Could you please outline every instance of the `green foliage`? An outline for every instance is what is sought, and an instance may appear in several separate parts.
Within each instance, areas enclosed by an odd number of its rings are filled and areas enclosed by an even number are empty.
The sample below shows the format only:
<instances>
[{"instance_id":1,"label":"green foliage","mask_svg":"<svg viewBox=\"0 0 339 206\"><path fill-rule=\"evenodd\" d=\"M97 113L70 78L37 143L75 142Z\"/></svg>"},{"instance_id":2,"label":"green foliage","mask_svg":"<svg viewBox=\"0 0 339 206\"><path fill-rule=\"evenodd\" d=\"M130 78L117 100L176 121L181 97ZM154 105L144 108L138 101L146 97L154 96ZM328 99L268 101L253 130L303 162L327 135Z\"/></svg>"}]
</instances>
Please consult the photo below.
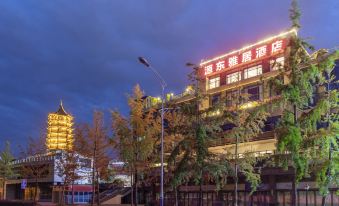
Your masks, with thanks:
<instances>
[{"instance_id":1,"label":"green foliage","mask_svg":"<svg viewBox=\"0 0 339 206\"><path fill-rule=\"evenodd\" d=\"M195 84L193 98L191 101L180 104L179 108L165 115L169 125L166 136L178 139L178 142L172 150L168 160L169 170L172 174L171 185L175 187L189 181L193 181L197 184L202 185L204 182L211 181L216 183L218 189L222 188L228 177L231 167L229 162L219 158L208 150L210 143L217 137L217 133L220 132L221 118L212 118L207 115L216 108L202 109L201 104L206 97L201 88L200 84L201 80L199 75L198 68L194 68L193 72L189 76L193 86ZM168 106L175 108L179 105L174 105Z\"/></svg>"},{"instance_id":2,"label":"green foliage","mask_svg":"<svg viewBox=\"0 0 339 206\"><path fill-rule=\"evenodd\" d=\"M208 149L212 143L222 137L235 140L237 136L240 144L246 142L259 135L261 132L268 114L264 105L249 109L241 109L241 103L248 99L248 95L240 91L238 95L233 98L237 100L237 109L232 111L227 109L224 104L226 100L222 98L218 103L207 109L200 107L206 97L206 93L201 90L201 86L197 86L201 81L199 78L197 70L194 70L190 76L193 85L196 85L194 97L191 101L180 104L180 109L175 111L174 117L170 119L170 123L167 135L178 137L179 141L173 149L168 159L170 171L174 174L170 183L175 187L192 179L197 184L201 184L204 182L215 182L217 190L221 189L227 182L227 177L235 177L234 161L238 161L239 167L239 172L245 176L247 181L251 183L253 192L260 183L260 170L255 169L256 164L256 160L250 152L246 153L246 158L234 159L234 155L228 155L233 151L225 151L224 154L217 154L211 153ZM232 124L236 127L226 133L221 129L223 124ZM219 115L210 115L216 113L217 110ZM170 106L175 108L175 105Z\"/></svg>"},{"instance_id":3,"label":"green foliage","mask_svg":"<svg viewBox=\"0 0 339 206\"><path fill-rule=\"evenodd\" d=\"M338 94L337 90L329 90L328 85L333 84L335 77L333 73L333 69L335 65L335 60L339 58L339 52L337 51L330 54L325 50L320 50L309 56L304 48L313 49L307 42L295 36L291 40L290 45L291 49L283 71L281 71L281 75L290 80L289 84L285 84L281 81L271 81L272 85L282 94L278 104L282 105L283 113L282 118L276 130L278 140L277 149L284 156L278 160L278 165L286 167L291 166L295 168L297 182L313 173L314 173L322 195L327 195L329 184L337 184L339 162L335 161L338 157L338 121L337 114L339 102ZM300 28L299 20L300 13L297 7L297 1L293 0L290 17L294 28Z\"/></svg>"},{"instance_id":4,"label":"green foliage","mask_svg":"<svg viewBox=\"0 0 339 206\"><path fill-rule=\"evenodd\" d=\"M4 190L2 194L4 195L5 188L5 184L7 179L15 177L17 175L14 170L14 166L12 163L12 162L14 159L14 157L10 149L10 144L7 140L6 143L6 145L3 151L1 151L0 156L0 182L2 185L3 190ZM2 198L5 199L5 197Z\"/></svg>"},{"instance_id":5,"label":"green foliage","mask_svg":"<svg viewBox=\"0 0 339 206\"><path fill-rule=\"evenodd\" d=\"M161 124L157 109L156 107L146 111L144 108L144 101L143 99L144 95L139 85L136 85L132 95L128 96L128 104L130 109L130 113L128 117L124 117L117 111L112 112L112 120L113 137L111 141L113 145L119 152L119 159L125 163L125 168L132 176L138 174L138 177L142 177L144 179L148 179L144 177L149 170L152 169L154 164L159 162L158 148L160 141Z\"/></svg>"},{"instance_id":6,"label":"green foliage","mask_svg":"<svg viewBox=\"0 0 339 206\"><path fill-rule=\"evenodd\" d=\"M301 14L298 7L298 3L297 0L292 0L290 12L290 19L292 22L292 27L295 28L300 28L300 24L299 21Z\"/></svg>"},{"instance_id":7,"label":"green foliage","mask_svg":"<svg viewBox=\"0 0 339 206\"><path fill-rule=\"evenodd\" d=\"M13 168L14 167L12 163L13 159L14 161L14 157L12 154L10 148L10 144L7 140L6 145L3 151L1 151L0 156L0 178L2 178L4 180L15 176L15 174Z\"/></svg>"},{"instance_id":8,"label":"green foliage","mask_svg":"<svg viewBox=\"0 0 339 206\"><path fill-rule=\"evenodd\" d=\"M262 172L254 167L257 165L257 158L251 153L244 153L244 154L243 158L239 160L239 169L244 175L246 179L246 181L250 183L251 187L251 194L255 191L261 182L260 172Z\"/></svg>"}]
</instances>

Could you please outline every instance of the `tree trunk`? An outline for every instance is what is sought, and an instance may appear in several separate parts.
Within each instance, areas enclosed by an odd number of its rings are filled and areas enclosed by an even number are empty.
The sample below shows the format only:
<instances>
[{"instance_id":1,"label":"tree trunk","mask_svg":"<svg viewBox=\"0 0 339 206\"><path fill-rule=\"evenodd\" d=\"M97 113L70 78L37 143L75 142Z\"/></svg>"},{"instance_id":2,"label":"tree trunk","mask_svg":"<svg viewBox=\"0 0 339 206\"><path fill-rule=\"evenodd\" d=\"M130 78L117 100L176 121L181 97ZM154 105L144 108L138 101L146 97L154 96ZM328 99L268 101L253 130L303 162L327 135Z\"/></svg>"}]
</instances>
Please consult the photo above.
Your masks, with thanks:
<instances>
[{"instance_id":1,"label":"tree trunk","mask_svg":"<svg viewBox=\"0 0 339 206\"><path fill-rule=\"evenodd\" d=\"M2 179L3 181L3 185L2 183L3 186L2 191L3 189L2 194L2 199L5 200L6 198L5 194L6 190L6 179L4 176Z\"/></svg>"},{"instance_id":2,"label":"tree trunk","mask_svg":"<svg viewBox=\"0 0 339 206\"><path fill-rule=\"evenodd\" d=\"M139 205L138 204L138 193L137 184L138 180L137 175L137 170L135 170L134 179L135 194L135 206Z\"/></svg>"},{"instance_id":3,"label":"tree trunk","mask_svg":"<svg viewBox=\"0 0 339 206\"><path fill-rule=\"evenodd\" d=\"M38 180L36 177L35 181L36 185L35 183L35 191L34 198L34 202L37 202L37 198L38 186Z\"/></svg>"},{"instance_id":4,"label":"tree trunk","mask_svg":"<svg viewBox=\"0 0 339 206\"><path fill-rule=\"evenodd\" d=\"M329 167L331 167L332 159L332 141L330 141L329 154L329 165L327 169L326 174L327 178L330 178L331 174L330 172L331 168ZM327 127L330 127L330 119L329 114L330 116L330 111L328 111L326 115L327 121L327 125L328 123ZM326 200L327 195L322 197L322 201L321 206L325 206ZM330 92L330 86L329 82L327 84L327 92ZM328 81L329 81L330 77L329 75L327 78Z\"/></svg>"},{"instance_id":5,"label":"tree trunk","mask_svg":"<svg viewBox=\"0 0 339 206\"><path fill-rule=\"evenodd\" d=\"M326 173L327 178L330 178L331 175L330 170L332 168L330 168L332 160L332 142L330 142L329 153L329 162L330 162L328 167ZM326 195L322 197L322 201L321 206L325 206L326 204L325 205L326 201L326 197L329 195Z\"/></svg>"},{"instance_id":6,"label":"tree trunk","mask_svg":"<svg viewBox=\"0 0 339 206\"><path fill-rule=\"evenodd\" d=\"M99 179L99 175L97 171L97 182L96 180L97 184L97 205L101 206L100 205L100 188Z\"/></svg>"},{"instance_id":7,"label":"tree trunk","mask_svg":"<svg viewBox=\"0 0 339 206\"><path fill-rule=\"evenodd\" d=\"M92 201L91 205L94 206L95 200L95 190L96 192L95 185L95 173L94 168L93 166L92 179ZM93 163L94 165L94 162Z\"/></svg>"},{"instance_id":8,"label":"tree trunk","mask_svg":"<svg viewBox=\"0 0 339 206\"><path fill-rule=\"evenodd\" d=\"M95 190L96 192L95 185L95 175L96 167L95 163L96 159L96 143L97 145L96 138L94 142L93 155L93 159L92 174L92 194L93 192L92 197L92 206L94 206L95 200Z\"/></svg>"},{"instance_id":9,"label":"tree trunk","mask_svg":"<svg viewBox=\"0 0 339 206\"><path fill-rule=\"evenodd\" d=\"M322 199L321 206L325 206L326 204L326 199L327 195L325 196L323 196Z\"/></svg>"},{"instance_id":10,"label":"tree trunk","mask_svg":"<svg viewBox=\"0 0 339 206\"><path fill-rule=\"evenodd\" d=\"M294 170L294 174L292 186L293 193L292 196L292 206L297 206L297 189L296 180L297 172L295 167ZM294 121L295 125L297 125L297 108L296 104L293 105Z\"/></svg>"},{"instance_id":11,"label":"tree trunk","mask_svg":"<svg viewBox=\"0 0 339 206\"><path fill-rule=\"evenodd\" d=\"M203 199L202 184L202 176L199 184L199 206L203 206Z\"/></svg>"},{"instance_id":12,"label":"tree trunk","mask_svg":"<svg viewBox=\"0 0 339 206\"><path fill-rule=\"evenodd\" d=\"M178 189L176 185L175 188L175 206L178 206Z\"/></svg>"},{"instance_id":13,"label":"tree trunk","mask_svg":"<svg viewBox=\"0 0 339 206\"><path fill-rule=\"evenodd\" d=\"M133 173L132 172L130 173L131 177L131 185L130 183L131 189L131 206L134 206L134 189L133 186L134 188L134 183L133 178L134 180L133 175Z\"/></svg>"},{"instance_id":14,"label":"tree trunk","mask_svg":"<svg viewBox=\"0 0 339 206\"><path fill-rule=\"evenodd\" d=\"M65 205L64 204L64 196L65 190L65 186L63 185L62 187L61 196L59 200L60 200L60 202L61 206Z\"/></svg>"},{"instance_id":15,"label":"tree trunk","mask_svg":"<svg viewBox=\"0 0 339 206\"><path fill-rule=\"evenodd\" d=\"M238 144L239 140L237 135L236 137L235 154L235 176L234 181L235 179L234 195L234 205L237 206L238 204L238 167L237 163L238 159Z\"/></svg>"},{"instance_id":16,"label":"tree trunk","mask_svg":"<svg viewBox=\"0 0 339 206\"><path fill-rule=\"evenodd\" d=\"M72 197L71 204L74 205L74 181L72 181Z\"/></svg>"},{"instance_id":17,"label":"tree trunk","mask_svg":"<svg viewBox=\"0 0 339 206\"><path fill-rule=\"evenodd\" d=\"M292 185L292 193L291 197L292 196L291 198L292 206L297 206L297 192L296 177L296 169L295 169Z\"/></svg>"}]
</instances>

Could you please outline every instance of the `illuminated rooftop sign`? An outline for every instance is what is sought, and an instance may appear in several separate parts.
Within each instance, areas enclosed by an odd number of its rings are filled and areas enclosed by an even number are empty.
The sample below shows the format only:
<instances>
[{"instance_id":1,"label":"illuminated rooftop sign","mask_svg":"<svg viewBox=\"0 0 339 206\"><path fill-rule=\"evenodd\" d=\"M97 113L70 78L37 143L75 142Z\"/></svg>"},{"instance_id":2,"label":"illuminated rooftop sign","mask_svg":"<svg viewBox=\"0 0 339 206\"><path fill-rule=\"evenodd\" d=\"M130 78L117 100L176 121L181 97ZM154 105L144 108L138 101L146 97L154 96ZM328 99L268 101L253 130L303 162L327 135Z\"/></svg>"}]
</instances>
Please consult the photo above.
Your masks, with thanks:
<instances>
[{"instance_id":1,"label":"illuminated rooftop sign","mask_svg":"<svg viewBox=\"0 0 339 206\"><path fill-rule=\"evenodd\" d=\"M230 52L209 60L201 62L200 66L203 67L204 75L208 76L230 69L250 63L265 58L279 54L283 53L287 45L287 41L288 37L292 34L296 34L297 33L295 29L280 34L266 39L240 49Z\"/></svg>"}]
</instances>

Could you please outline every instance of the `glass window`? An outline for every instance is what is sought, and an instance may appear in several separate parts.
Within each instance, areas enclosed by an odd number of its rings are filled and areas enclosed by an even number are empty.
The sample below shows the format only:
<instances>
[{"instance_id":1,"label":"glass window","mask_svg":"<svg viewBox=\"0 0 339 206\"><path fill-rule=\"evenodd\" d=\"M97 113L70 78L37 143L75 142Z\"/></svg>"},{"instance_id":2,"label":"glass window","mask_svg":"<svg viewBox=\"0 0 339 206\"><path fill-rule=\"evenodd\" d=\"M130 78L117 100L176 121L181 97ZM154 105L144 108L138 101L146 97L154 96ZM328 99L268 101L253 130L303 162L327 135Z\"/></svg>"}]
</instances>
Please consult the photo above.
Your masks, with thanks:
<instances>
[{"instance_id":1,"label":"glass window","mask_svg":"<svg viewBox=\"0 0 339 206\"><path fill-rule=\"evenodd\" d=\"M252 67L244 70L244 79L245 79L257 76L262 74L262 65L257 65L259 66Z\"/></svg>"},{"instance_id":2,"label":"glass window","mask_svg":"<svg viewBox=\"0 0 339 206\"><path fill-rule=\"evenodd\" d=\"M211 102L212 106L213 106L219 103L221 96L221 94L219 93L217 94L216 94L212 96L211 97Z\"/></svg>"},{"instance_id":3,"label":"glass window","mask_svg":"<svg viewBox=\"0 0 339 206\"><path fill-rule=\"evenodd\" d=\"M235 91L230 91L226 93L226 106L229 107L234 106L238 101L239 103L239 91L237 90L233 90Z\"/></svg>"},{"instance_id":4,"label":"glass window","mask_svg":"<svg viewBox=\"0 0 339 206\"><path fill-rule=\"evenodd\" d=\"M284 59L285 61L284 57L279 57L274 60L272 60L271 59L270 64L271 71L274 71L280 69L284 67Z\"/></svg>"},{"instance_id":5,"label":"glass window","mask_svg":"<svg viewBox=\"0 0 339 206\"><path fill-rule=\"evenodd\" d=\"M215 78L211 78L209 81L209 87L207 88L212 89L220 86L220 77L213 77Z\"/></svg>"},{"instance_id":6,"label":"glass window","mask_svg":"<svg viewBox=\"0 0 339 206\"><path fill-rule=\"evenodd\" d=\"M261 96L262 94L261 89L261 85L256 85L254 86L250 86L245 88L243 91L244 94L248 94L245 96L247 96L245 100L245 102L252 101L256 101L261 100Z\"/></svg>"},{"instance_id":7,"label":"glass window","mask_svg":"<svg viewBox=\"0 0 339 206\"><path fill-rule=\"evenodd\" d=\"M79 193L78 192L74 192L74 202L79 202Z\"/></svg>"},{"instance_id":8,"label":"glass window","mask_svg":"<svg viewBox=\"0 0 339 206\"><path fill-rule=\"evenodd\" d=\"M89 202L90 198L90 196L88 192L85 192L84 195L84 202Z\"/></svg>"},{"instance_id":9,"label":"glass window","mask_svg":"<svg viewBox=\"0 0 339 206\"><path fill-rule=\"evenodd\" d=\"M226 80L227 78L227 84L228 84L242 80L241 79L241 72L234 72L236 73L228 74Z\"/></svg>"}]
</instances>

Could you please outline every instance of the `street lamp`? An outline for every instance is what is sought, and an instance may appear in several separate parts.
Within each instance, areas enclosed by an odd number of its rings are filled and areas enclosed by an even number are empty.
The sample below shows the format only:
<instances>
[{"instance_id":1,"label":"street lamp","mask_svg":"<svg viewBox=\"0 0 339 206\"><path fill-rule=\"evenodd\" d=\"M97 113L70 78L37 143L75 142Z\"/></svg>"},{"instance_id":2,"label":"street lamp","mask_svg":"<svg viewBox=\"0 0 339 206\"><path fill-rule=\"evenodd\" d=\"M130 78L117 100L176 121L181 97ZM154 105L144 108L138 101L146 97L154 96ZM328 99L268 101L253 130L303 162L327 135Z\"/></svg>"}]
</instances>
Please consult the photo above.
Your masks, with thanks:
<instances>
[{"instance_id":1,"label":"street lamp","mask_svg":"<svg viewBox=\"0 0 339 206\"><path fill-rule=\"evenodd\" d=\"M138 57L139 62L144 65L152 71L155 75L159 81L162 89L161 108L161 176L160 185L161 189L160 194L160 206L164 206L164 188L163 190L164 182L164 148L163 144L164 140L164 99L165 97L164 92L165 88L167 85L163 78L161 76L156 69L153 68L146 59L142 57Z\"/></svg>"}]
</instances>

